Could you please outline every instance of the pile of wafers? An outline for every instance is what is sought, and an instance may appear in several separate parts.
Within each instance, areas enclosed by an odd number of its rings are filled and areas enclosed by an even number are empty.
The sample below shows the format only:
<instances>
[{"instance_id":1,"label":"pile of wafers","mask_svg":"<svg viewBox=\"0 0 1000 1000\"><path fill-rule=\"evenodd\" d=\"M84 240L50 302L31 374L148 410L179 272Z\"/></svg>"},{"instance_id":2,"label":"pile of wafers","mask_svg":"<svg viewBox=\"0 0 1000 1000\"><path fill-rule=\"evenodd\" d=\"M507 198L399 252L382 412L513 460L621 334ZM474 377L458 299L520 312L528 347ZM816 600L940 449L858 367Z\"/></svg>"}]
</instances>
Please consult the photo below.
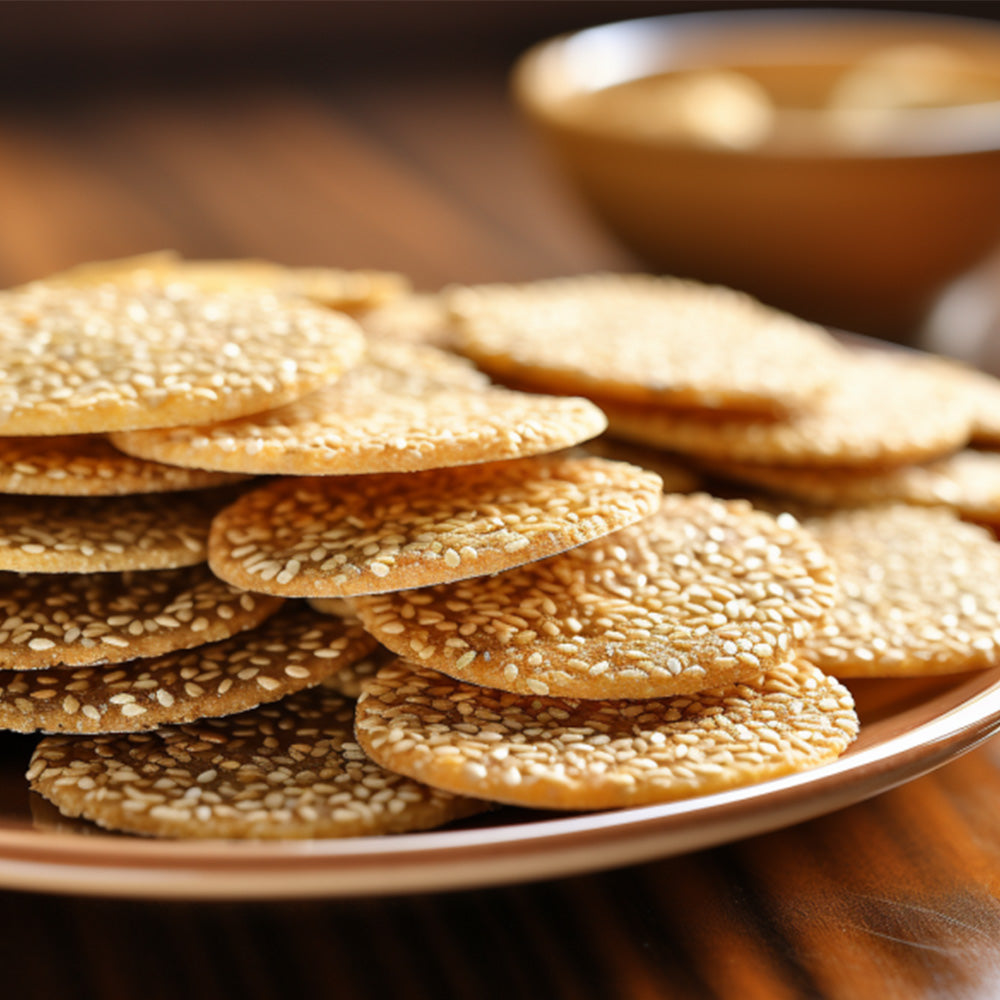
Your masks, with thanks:
<instances>
[{"instance_id":1,"label":"pile of wafers","mask_svg":"<svg viewBox=\"0 0 1000 1000\"><path fill-rule=\"evenodd\" d=\"M67 815L125 832L174 837L339 837L431 828L500 805L577 811L664 802L742 786L833 761L859 732L851 694L838 678L917 675L991 667L1000 653L1000 548L980 522L1000 523L1000 454L969 448L1000 444L1000 390L992 379L931 358L848 349L821 330L728 290L662 278L604 275L415 295L401 275L283 267L259 262L191 262L166 253L79 268L0 295L0 728L41 735L27 773L31 788ZM736 497L735 481L753 484L754 501Z\"/></svg>"}]
</instances>

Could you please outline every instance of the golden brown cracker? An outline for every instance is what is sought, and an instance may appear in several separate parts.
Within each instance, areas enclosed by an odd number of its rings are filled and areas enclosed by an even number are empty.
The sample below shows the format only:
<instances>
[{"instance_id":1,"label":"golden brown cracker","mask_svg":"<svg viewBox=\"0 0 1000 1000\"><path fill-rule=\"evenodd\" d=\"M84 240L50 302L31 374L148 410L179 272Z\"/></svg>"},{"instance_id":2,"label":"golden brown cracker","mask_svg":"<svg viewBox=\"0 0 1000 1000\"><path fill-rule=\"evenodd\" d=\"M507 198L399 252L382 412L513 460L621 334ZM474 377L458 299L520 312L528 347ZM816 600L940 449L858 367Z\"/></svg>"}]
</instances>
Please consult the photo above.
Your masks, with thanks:
<instances>
[{"instance_id":1,"label":"golden brown cracker","mask_svg":"<svg viewBox=\"0 0 1000 1000\"><path fill-rule=\"evenodd\" d=\"M0 293L0 436L59 435L182 425L207 420L226 420L282 405L327 384L360 359L364 341L359 328L347 316L259 291L209 295L187 288L139 290L106 285L80 288L40 283L23 289Z\"/></svg>"},{"instance_id":2,"label":"golden brown cracker","mask_svg":"<svg viewBox=\"0 0 1000 1000\"><path fill-rule=\"evenodd\" d=\"M134 288L164 288L183 284L209 293L265 290L281 295L304 298L326 307L348 311L368 310L389 302L409 291L410 283L403 275L390 272L319 267L289 267L255 259L219 260L186 260L173 251L160 251L122 259L87 263L47 278L45 284L62 284L79 287L105 283Z\"/></svg>"},{"instance_id":3,"label":"golden brown cracker","mask_svg":"<svg viewBox=\"0 0 1000 1000\"><path fill-rule=\"evenodd\" d=\"M530 395L487 386L485 378L458 359L429 347L374 342L370 345L368 362L352 370L332 387L270 413L220 424L113 435L113 443L128 453L165 463L235 472L304 475L342 475L414 471L523 457L555 451L593 437L604 429L607 422L599 409L587 400Z\"/></svg>"},{"instance_id":4,"label":"golden brown cracker","mask_svg":"<svg viewBox=\"0 0 1000 1000\"><path fill-rule=\"evenodd\" d=\"M677 407L693 407L775 415L806 405L825 387L828 366L835 364L841 350L824 330L728 289L669 278L634 275L601 274L548 280L520 285L490 285L452 290L448 296L459 349L500 379L511 377L542 390Z\"/></svg>"},{"instance_id":5,"label":"golden brown cracker","mask_svg":"<svg viewBox=\"0 0 1000 1000\"><path fill-rule=\"evenodd\" d=\"M710 461L802 466L881 467L932 460L966 446L972 428L971 405L955 392L952 381L936 377L893 356L871 354L852 356L825 394L816 398L812 407L781 420L754 420L703 416L602 400L613 434L642 443L655 445Z\"/></svg>"},{"instance_id":6,"label":"golden brown cracker","mask_svg":"<svg viewBox=\"0 0 1000 1000\"><path fill-rule=\"evenodd\" d=\"M792 518L773 519L745 502L667 494L658 512L636 525L557 556L492 577L397 593L355 598L352 603L366 629L400 656L469 682L516 693L586 698L649 698L693 692L748 677L784 660L833 603L833 577L822 551Z\"/></svg>"},{"instance_id":7,"label":"golden brown cracker","mask_svg":"<svg viewBox=\"0 0 1000 1000\"><path fill-rule=\"evenodd\" d=\"M106 828L162 837L280 839L349 837L427 829L486 810L486 803L438 791L376 765L362 752L353 735L353 703L331 691L319 688L290 696L283 701L223 719L204 720L193 725L165 727L153 733L90 737L49 737L38 743L27 774L32 787L70 817L82 816Z\"/></svg>"},{"instance_id":8,"label":"golden brown cracker","mask_svg":"<svg viewBox=\"0 0 1000 1000\"><path fill-rule=\"evenodd\" d=\"M1000 664L1000 546L985 529L959 521L951 511L896 504L834 512L805 519L806 526L828 554L838 574L840 592L827 620L806 638L800 655L836 676L919 676L988 668Z\"/></svg>"},{"instance_id":9,"label":"golden brown cracker","mask_svg":"<svg viewBox=\"0 0 1000 1000\"><path fill-rule=\"evenodd\" d=\"M232 474L185 468L147 461L126 455L112 446L109 440L101 435L78 434L40 437L0 437L0 493L34 495L79 496L112 496L202 489L239 481L243 478Z\"/></svg>"},{"instance_id":10,"label":"golden brown cracker","mask_svg":"<svg viewBox=\"0 0 1000 1000\"><path fill-rule=\"evenodd\" d=\"M840 684L805 664L778 663L762 673L730 686L690 695L641 702L560 700L553 698L516 696L462 683L399 660L366 683L357 707L356 736L364 750L385 766L442 789L523 806L548 809L604 809L664 802L728 790L821 765L839 756L858 734L858 723L850 693Z\"/></svg>"},{"instance_id":11,"label":"golden brown cracker","mask_svg":"<svg viewBox=\"0 0 1000 1000\"><path fill-rule=\"evenodd\" d=\"M622 463L557 455L421 472L365 476L296 478L272 482L246 495L215 517L210 537L210 563L215 574L240 587L287 596L353 596L422 587L490 574L541 559L608 534L650 515L660 503L661 480L653 473Z\"/></svg>"},{"instance_id":12,"label":"golden brown cracker","mask_svg":"<svg viewBox=\"0 0 1000 1000\"><path fill-rule=\"evenodd\" d=\"M989 523L1000 523L1000 453L967 449L923 465L906 465L881 470L825 469L754 465L746 463L718 464L713 469L731 479L751 483L779 494L786 494L811 503L839 507L897 502L923 506L947 506L968 519Z\"/></svg>"},{"instance_id":13,"label":"golden brown cracker","mask_svg":"<svg viewBox=\"0 0 1000 1000\"><path fill-rule=\"evenodd\" d=\"M219 641L258 625L281 607L281 599L266 595L249 594L216 578L205 565L172 570L85 574L0 574L0 669L24 670L77 665L115 663L153 656Z\"/></svg>"},{"instance_id":14,"label":"golden brown cracker","mask_svg":"<svg viewBox=\"0 0 1000 1000\"><path fill-rule=\"evenodd\" d=\"M238 496L230 487L176 494L153 494L116 497L38 497L0 496L0 570L47 573L79 573L178 568L206 561L208 536L213 516Z\"/></svg>"},{"instance_id":15,"label":"golden brown cracker","mask_svg":"<svg viewBox=\"0 0 1000 1000\"><path fill-rule=\"evenodd\" d=\"M0 728L23 732L115 733L148 731L162 725L180 724L241 712L317 684L348 662L368 656L376 644L359 628L313 612L302 604L281 610L256 629L213 644L111 667L84 667L35 671L0 671Z\"/></svg>"}]
</instances>

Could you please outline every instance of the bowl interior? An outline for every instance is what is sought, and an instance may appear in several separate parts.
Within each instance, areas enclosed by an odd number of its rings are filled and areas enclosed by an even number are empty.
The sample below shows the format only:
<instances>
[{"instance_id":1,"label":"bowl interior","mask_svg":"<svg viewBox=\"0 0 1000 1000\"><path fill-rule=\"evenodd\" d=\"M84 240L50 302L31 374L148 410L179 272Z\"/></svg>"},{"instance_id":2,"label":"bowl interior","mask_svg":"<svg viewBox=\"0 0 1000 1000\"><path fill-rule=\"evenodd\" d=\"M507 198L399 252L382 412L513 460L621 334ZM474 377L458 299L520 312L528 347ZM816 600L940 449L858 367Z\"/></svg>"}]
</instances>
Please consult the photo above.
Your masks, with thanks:
<instances>
[{"instance_id":1,"label":"bowl interior","mask_svg":"<svg viewBox=\"0 0 1000 1000\"><path fill-rule=\"evenodd\" d=\"M864 156L939 155L1000 147L1000 26L970 19L885 12L830 10L712 12L654 17L601 26L543 43L527 54L516 69L515 90L530 113L582 129L611 132L627 139L629 124L618 119L611 104L604 111L591 100L604 92L663 74L734 70L757 83L774 103L773 129L754 151L766 153ZM951 55L958 86L952 100L899 108L878 120L878 129L862 127L871 107L838 108L841 124L853 114L859 117L859 128L830 128L829 97L846 71L888 52ZM677 143L677 136L658 136L633 128L635 141Z\"/></svg>"}]
</instances>

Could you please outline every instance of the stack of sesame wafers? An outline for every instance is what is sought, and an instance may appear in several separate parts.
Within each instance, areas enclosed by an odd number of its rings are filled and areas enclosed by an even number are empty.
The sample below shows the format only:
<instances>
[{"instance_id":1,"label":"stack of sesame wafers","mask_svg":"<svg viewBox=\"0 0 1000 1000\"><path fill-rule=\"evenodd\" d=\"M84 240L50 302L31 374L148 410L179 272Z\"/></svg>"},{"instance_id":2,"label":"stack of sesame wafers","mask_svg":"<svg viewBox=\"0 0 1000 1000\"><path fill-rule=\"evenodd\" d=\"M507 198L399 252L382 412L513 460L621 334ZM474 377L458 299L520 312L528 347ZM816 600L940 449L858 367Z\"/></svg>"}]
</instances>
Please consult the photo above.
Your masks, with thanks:
<instances>
[{"instance_id":1,"label":"stack of sesame wafers","mask_svg":"<svg viewBox=\"0 0 1000 1000\"><path fill-rule=\"evenodd\" d=\"M302 294L264 287L202 288L195 280L147 281L148 257L0 293L0 577L0 728L22 732L115 733L139 731L239 712L319 683L339 666L367 655L375 644L359 629L300 608L281 610L282 598L249 592L219 579L206 566L211 519L239 496L247 476L171 466L126 455L110 444L110 433L172 426L198 419L231 419L287 404L336 380L363 357L364 339L352 319L306 302Z\"/></svg>"},{"instance_id":2,"label":"stack of sesame wafers","mask_svg":"<svg viewBox=\"0 0 1000 1000\"><path fill-rule=\"evenodd\" d=\"M840 595L827 620L804 641L801 656L837 676L907 676L985 668L1000 664L1000 633L995 626L1000 600L994 565L1000 552L991 533L959 519L1000 527L1000 457L996 415L1000 410L1000 381L945 360L912 352L875 350L832 343L816 330L791 348L776 338L794 336L794 322L730 292L673 280L605 275L516 286L486 286L453 291L450 301L455 344L485 369L540 388L576 390L597 401L608 415L611 434L675 463L683 458L702 474L714 476L727 496L747 488L772 494L759 504L772 511L793 510L827 552L840 579ZM767 406L738 394L731 386L759 385L761 368L783 397ZM727 394L702 391L707 372L731 385ZM789 394L783 378L808 394ZM587 368L586 358L600 356L603 364ZM551 335L532 336L548 323ZM617 353L614 364L601 353Z\"/></svg>"},{"instance_id":3,"label":"stack of sesame wafers","mask_svg":"<svg viewBox=\"0 0 1000 1000\"><path fill-rule=\"evenodd\" d=\"M165 836L286 837L345 836L426 828L500 804L549 809L611 808L701 795L820 765L844 752L859 730L845 678L983 669L999 661L1000 549L987 531L958 517L995 523L992 455L968 447L989 442L995 383L942 362L848 350L819 329L724 289L644 276L596 276L515 286L485 286L408 299L404 282L373 282L367 346L343 310L359 308L273 266L155 259L81 271L7 295L43 301L20 326L80 323L90 309L108 309L138 338L162 322L196 330L162 387L146 356L102 373L86 406L65 353L32 374L29 353L16 359L34 393L31 424L10 399L10 491L61 494L114 454L120 471L101 474L103 511L59 508L59 495L33 501L20 521L0 511L0 563L17 575L7 623L13 649L0 674L0 726L53 733L38 744L29 774L33 787L65 812L114 829ZM336 360L296 353L252 406L241 381L229 392L217 359L244 357L235 338L211 356L216 382L202 386L196 359L209 320L239 314L239 330L254 329L248 302L264 299L283 337L320 329ZM757 503L690 492L719 472L811 501ZM45 401L67 400L91 450L84 457ZM199 497L210 526L172 528L184 498ZM118 383L131 384L128 420L101 420ZM175 619L200 638L163 649L161 637ZM216 617L205 610L213 586L235 596ZM146 528L153 488L174 492ZM47 581L71 570L76 589L54 594ZM41 434L61 435L45 457L32 451ZM45 607L38 630L20 608ZM121 591L144 596L123 608ZM182 384L188 408L171 396Z\"/></svg>"},{"instance_id":4,"label":"stack of sesame wafers","mask_svg":"<svg viewBox=\"0 0 1000 1000\"><path fill-rule=\"evenodd\" d=\"M343 311L380 306L407 286L398 276L288 270L254 262L185 262L170 254L84 267L0 296L0 352L6 374L0 393L0 569L9 577L0 640L0 728L53 734L39 744L31 777L59 807L114 827L174 835L335 836L426 827L485 808L483 801L436 791L371 763L352 739L352 701L377 644L356 621L315 611L285 596L341 596L484 575L580 545L643 518L659 503L662 481L653 473L596 457L551 454L592 437L606 427L602 412L586 400L528 395L491 386L471 365L431 347L377 340L367 350L359 328ZM142 774L164 767L151 787L125 782L131 764L117 769L109 785L98 774L117 754L146 753ZM278 472L303 477L252 487L250 476Z\"/></svg>"},{"instance_id":5,"label":"stack of sesame wafers","mask_svg":"<svg viewBox=\"0 0 1000 1000\"><path fill-rule=\"evenodd\" d=\"M89 745L83 734L105 741L167 741L169 766L157 787L180 789L181 748L198 747L202 736L183 737L183 725L210 726L211 719L264 712L252 725L277 769L263 777L273 792L279 763L299 745L274 747L270 728L297 714L296 734L318 713L335 731L349 704L333 691L307 693L342 668L369 657L377 644L359 626L222 581L207 567L209 525L248 486L246 474L169 465L125 454L110 442L110 434L246 418L327 389L363 360L364 339L354 320L325 306L373 306L406 283L392 275L286 271L265 265L190 264L166 254L74 271L0 296L0 729L75 735L42 739L40 754L62 738L68 748ZM297 835L433 824L481 808L387 775L345 743L346 731L328 747L352 777L346 808L329 809L309 827L309 801L300 802ZM70 780L55 780L55 802L96 790L79 761ZM253 788L242 768L241 829L258 836L274 830L247 809ZM153 790L144 800L159 824L180 811ZM101 815L117 801L132 816L138 797L129 789L121 795L100 791ZM192 817L201 817L214 791L201 772L198 803L185 788ZM386 808L356 810L356 785L377 801L387 788ZM270 715L266 705L296 697L304 700Z\"/></svg>"}]
</instances>

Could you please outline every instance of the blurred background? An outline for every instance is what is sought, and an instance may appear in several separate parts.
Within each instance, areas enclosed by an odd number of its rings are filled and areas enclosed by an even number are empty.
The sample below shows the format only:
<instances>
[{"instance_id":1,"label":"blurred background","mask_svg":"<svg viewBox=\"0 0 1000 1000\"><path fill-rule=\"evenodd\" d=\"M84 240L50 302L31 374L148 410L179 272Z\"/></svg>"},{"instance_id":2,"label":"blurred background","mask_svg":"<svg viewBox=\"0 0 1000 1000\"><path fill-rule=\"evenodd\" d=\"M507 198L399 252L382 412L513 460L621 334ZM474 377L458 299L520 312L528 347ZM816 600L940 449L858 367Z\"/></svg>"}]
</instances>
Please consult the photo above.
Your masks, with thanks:
<instances>
[{"instance_id":1,"label":"blurred background","mask_svg":"<svg viewBox=\"0 0 1000 1000\"><path fill-rule=\"evenodd\" d=\"M513 107L507 82L514 59L529 46L553 34L624 18L721 9L832 7L958 14L987 21L1000 17L996 4L971 2L828 3L530 2L381 2L236 2L8 2L0 6L0 286L18 283L79 262L169 247L195 257L261 256L289 263L397 269L409 273L420 288L436 288L451 281L517 280L598 269L636 269L646 266L584 211ZM984 330L992 328L995 307L981 291L1000 284L1000 262L983 265L973 295L956 296L928 337L934 345L983 354Z\"/></svg>"}]
</instances>

